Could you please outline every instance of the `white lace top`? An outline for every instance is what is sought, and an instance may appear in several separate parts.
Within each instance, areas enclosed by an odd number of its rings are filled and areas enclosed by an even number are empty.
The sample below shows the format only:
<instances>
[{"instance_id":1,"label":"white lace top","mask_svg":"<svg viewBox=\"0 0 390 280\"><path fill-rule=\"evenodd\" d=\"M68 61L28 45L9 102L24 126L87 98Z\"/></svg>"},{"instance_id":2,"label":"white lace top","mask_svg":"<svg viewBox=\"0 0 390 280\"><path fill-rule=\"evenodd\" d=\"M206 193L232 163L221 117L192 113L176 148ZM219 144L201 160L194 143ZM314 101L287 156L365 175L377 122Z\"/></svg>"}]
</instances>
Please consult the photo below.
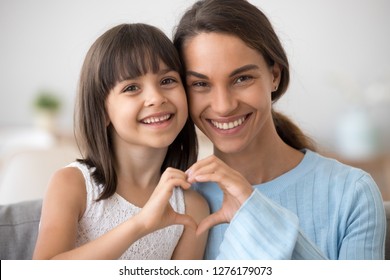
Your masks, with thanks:
<instances>
[{"instance_id":1,"label":"white lace top","mask_svg":"<svg viewBox=\"0 0 390 280\"><path fill-rule=\"evenodd\" d=\"M92 169L90 169L85 165L78 162L73 162L67 167L77 167L82 173L86 182L87 199L86 210L79 222L78 234L76 246L80 246L97 238L136 214L142 209L132 204L116 193L108 199L101 200L97 202L95 201L99 196L103 189L102 185L97 185L94 181L91 176ZM154 232L138 240L129 247L119 259L150 260L170 259L183 231L183 225L174 225ZM184 197L182 189L176 187L170 200L170 204L177 213L185 213Z\"/></svg>"}]
</instances>

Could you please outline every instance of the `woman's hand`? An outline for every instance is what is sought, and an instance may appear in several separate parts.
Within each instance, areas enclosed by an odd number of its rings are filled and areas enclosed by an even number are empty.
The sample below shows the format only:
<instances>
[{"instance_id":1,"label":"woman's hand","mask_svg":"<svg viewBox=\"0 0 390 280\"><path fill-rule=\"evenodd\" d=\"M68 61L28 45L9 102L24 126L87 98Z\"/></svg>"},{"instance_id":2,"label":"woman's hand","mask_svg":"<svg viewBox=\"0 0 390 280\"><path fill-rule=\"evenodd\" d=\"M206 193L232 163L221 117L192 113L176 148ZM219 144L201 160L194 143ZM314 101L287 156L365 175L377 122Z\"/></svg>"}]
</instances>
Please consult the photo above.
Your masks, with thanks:
<instances>
[{"instance_id":1,"label":"woman's hand","mask_svg":"<svg viewBox=\"0 0 390 280\"><path fill-rule=\"evenodd\" d=\"M253 191L251 184L238 172L230 167L221 160L216 157L217 156L212 155L194 164L186 173L188 176L188 183L213 181L217 183L223 192L223 200L221 209L215 212L206 218L198 225L197 234L199 234L218 224L230 222L237 211L241 206L249 197Z\"/></svg>"},{"instance_id":2,"label":"woman's hand","mask_svg":"<svg viewBox=\"0 0 390 280\"><path fill-rule=\"evenodd\" d=\"M182 224L190 227L195 230L197 229L197 225L193 218L185 214L180 214L174 211L169 202L175 187L180 187L187 190L191 185L187 180L187 175L180 170L172 168L167 168L165 172L162 175L158 184L147 202L142 209L139 215L146 231L151 232L175 224Z\"/></svg>"}]
</instances>

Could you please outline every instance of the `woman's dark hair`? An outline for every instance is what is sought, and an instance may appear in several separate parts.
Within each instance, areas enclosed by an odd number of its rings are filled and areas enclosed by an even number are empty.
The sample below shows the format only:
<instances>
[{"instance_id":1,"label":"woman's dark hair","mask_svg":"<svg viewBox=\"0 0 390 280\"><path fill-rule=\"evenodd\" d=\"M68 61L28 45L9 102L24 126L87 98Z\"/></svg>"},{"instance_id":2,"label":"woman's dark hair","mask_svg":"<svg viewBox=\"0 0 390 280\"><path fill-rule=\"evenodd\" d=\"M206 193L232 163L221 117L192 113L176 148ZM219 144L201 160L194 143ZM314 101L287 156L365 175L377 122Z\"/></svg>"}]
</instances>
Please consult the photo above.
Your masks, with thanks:
<instances>
[{"instance_id":1,"label":"woman's dark hair","mask_svg":"<svg viewBox=\"0 0 390 280\"><path fill-rule=\"evenodd\" d=\"M104 189L99 199L105 199L111 196L116 192L117 180L115 165L115 152L111 136L113 128L110 124L107 128L107 116L105 102L110 91L119 81L144 75L148 72L158 73L161 61L171 69L183 75L183 71L177 50L167 36L159 29L149 25L136 23L138 24L123 24L112 28L98 38L89 50L82 66L76 103L74 119L75 125L75 134L82 156L79 160L91 167L95 168L92 174L95 182L102 185ZM168 167L178 168L184 171L197 160L198 145L194 125L189 116L185 125L177 137L168 148L167 154L161 167L161 173Z\"/></svg>"},{"instance_id":2,"label":"woman's dark hair","mask_svg":"<svg viewBox=\"0 0 390 280\"><path fill-rule=\"evenodd\" d=\"M243 41L250 47L258 51L264 58L267 64L271 67L275 63L279 64L281 68L281 76L279 85L276 91L272 92L272 100L274 104L286 91L290 80L289 63L283 47L270 22L263 12L256 7L245 0L203 0L195 3L182 17L174 33L174 44L183 58L183 49L188 40L201 33L209 33L213 32L233 35L239 38ZM272 115L277 132L284 142L292 147L300 150L304 148L315 150L314 142L308 137L290 120L282 114L272 109Z\"/></svg>"}]
</instances>

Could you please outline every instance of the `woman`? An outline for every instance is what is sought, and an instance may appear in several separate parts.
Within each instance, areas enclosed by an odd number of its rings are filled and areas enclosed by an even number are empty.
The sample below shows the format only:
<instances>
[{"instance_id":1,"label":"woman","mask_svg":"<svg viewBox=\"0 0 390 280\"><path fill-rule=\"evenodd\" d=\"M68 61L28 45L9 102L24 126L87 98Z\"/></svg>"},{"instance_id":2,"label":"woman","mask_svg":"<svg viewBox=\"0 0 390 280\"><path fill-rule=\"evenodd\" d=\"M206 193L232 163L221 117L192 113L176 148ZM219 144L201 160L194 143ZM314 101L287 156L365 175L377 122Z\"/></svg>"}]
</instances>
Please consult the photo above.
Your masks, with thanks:
<instances>
[{"instance_id":1,"label":"woman","mask_svg":"<svg viewBox=\"0 0 390 280\"><path fill-rule=\"evenodd\" d=\"M198 226L198 233L211 227L205 258L212 259L384 259L385 217L381 196L376 184L367 173L324 157L315 152L312 142L288 119L273 109L273 104L286 92L289 81L289 64L284 50L268 19L258 8L243 0L207 0L197 2L183 16L177 27L174 37L174 43L180 53L186 68L186 81L191 116L196 125L214 144L214 155L195 164L187 172L189 181L195 184L195 188L205 196L213 213Z\"/></svg>"}]
</instances>

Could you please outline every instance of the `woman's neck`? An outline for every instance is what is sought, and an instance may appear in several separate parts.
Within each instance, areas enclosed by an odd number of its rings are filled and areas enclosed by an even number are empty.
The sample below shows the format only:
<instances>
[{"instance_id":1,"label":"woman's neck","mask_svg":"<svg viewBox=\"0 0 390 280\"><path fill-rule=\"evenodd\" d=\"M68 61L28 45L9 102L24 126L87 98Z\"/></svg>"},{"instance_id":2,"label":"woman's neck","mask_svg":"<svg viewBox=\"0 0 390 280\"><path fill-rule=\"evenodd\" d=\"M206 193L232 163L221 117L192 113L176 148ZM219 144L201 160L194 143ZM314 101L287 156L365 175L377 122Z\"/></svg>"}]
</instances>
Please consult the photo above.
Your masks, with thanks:
<instances>
[{"instance_id":1,"label":"woman's neck","mask_svg":"<svg viewBox=\"0 0 390 280\"><path fill-rule=\"evenodd\" d=\"M215 148L214 149L214 154L221 159L232 168L238 171L253 185L264 183L276 178L292 169L300 163L303 158L303 153L285 144L277 134L273 139L264 140L264 138L258 140L244 149L235 153L224 153Z\"/></svg>"}]
</instances>

